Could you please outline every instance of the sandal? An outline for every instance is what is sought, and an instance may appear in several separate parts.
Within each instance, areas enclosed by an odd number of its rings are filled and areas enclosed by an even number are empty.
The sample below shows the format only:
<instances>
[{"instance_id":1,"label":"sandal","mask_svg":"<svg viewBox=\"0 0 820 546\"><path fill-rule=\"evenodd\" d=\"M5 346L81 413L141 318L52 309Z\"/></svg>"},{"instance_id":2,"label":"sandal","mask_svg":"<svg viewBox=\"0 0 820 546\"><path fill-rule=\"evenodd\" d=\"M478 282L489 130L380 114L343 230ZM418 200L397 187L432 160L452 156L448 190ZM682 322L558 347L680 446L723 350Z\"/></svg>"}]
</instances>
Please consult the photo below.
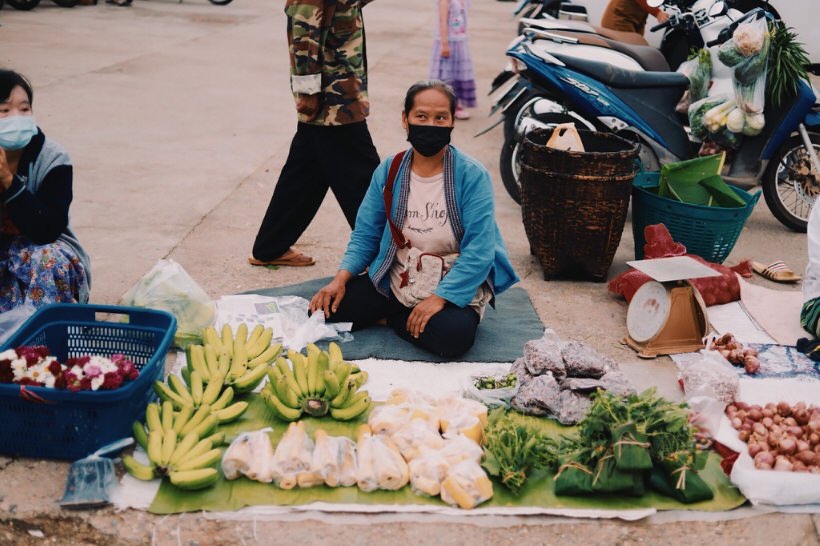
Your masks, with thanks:
<instances>
[{"instance_id":1,"label":"sandal","mask_svg":"<svg viewBox=\"0 0 820 546\"><path fill-rule=\"evenodd\" d=\"M300 267L311 266L315 264L315 260L311 257L291 249L278 258L271 260L259 260L253 257L252 255L248 257L248 264L255 266L281 266Z\"/></svg>"},{"instance_id":2,"label":"sandal","mask_svg":"<svg viewBox=\"0 0 820 546\"><path fill-rule=\"evenodd\" d=\"M782 261L776 261L768 265L758 262L752 262L752 268L754 272L771 281L783 283L794 283L800 281L802 277L796 274Z\"/></svg>"}]
</instances>

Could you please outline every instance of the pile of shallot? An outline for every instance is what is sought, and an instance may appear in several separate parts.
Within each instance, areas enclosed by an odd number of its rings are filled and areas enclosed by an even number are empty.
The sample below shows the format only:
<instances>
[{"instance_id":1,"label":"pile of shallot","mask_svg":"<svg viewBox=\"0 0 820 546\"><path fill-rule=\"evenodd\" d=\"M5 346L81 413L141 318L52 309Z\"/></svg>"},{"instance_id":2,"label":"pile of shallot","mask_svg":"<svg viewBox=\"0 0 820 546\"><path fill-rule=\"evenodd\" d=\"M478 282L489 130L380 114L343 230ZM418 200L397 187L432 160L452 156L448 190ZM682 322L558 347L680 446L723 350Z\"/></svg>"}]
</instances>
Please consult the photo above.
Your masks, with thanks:
<instances>
[{"instance_id":1,"label":"pile of shallot","mask_svg":"<svg viewBox=\"0 0 820 546\"><path fill-rule=\"evenodd\" d=\"M786 402L769 403L764 406L736 402L726 408L726 413L741 440L748 443L748 451L758 469L820 473L820 407L799 402L792 406Z\"/></svg>"},{"instance_id":2,"label":"pile of shallot","mask_svg":"<svg viewBox=\"0 0 820 546\"><path fill-rule=\"evenodd\" d=\"M746 374L754 374L758 372L760 368L760 362L758 358L758 351L753 348L745 348L732 334L727 332L719 338L714 340L709 344L708 349L717 351L727 360L735 366L744 366Z\"/></svg>"}]
</instances>

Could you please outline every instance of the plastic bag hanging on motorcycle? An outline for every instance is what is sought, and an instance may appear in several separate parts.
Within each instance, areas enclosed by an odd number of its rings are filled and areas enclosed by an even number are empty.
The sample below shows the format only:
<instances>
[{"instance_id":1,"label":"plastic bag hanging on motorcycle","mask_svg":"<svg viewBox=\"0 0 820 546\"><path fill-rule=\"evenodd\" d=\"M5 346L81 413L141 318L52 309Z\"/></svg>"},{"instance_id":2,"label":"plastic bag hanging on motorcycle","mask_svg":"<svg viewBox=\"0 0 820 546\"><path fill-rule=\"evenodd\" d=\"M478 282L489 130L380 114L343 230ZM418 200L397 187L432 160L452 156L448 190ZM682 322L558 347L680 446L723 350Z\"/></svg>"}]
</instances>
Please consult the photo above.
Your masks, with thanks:
<instances>
[{"instance_id":1,"label":"plastic bag hanging on motorcycle","mask_svg":"<svg viewBox=\"0 0 820 546\"><path fill-rule=\"evenodd\" d=\"M767 67L770 48L770 37L766 20L762 17L741 24L736 28L731 39L720 46L718 56L720 61L733 69L733 84L738 112L730 114L732 123L726 125L731 131L749 136L754 136L760 133L765 125L764 112L766 88Z\"/></svg>"}]
</instances>

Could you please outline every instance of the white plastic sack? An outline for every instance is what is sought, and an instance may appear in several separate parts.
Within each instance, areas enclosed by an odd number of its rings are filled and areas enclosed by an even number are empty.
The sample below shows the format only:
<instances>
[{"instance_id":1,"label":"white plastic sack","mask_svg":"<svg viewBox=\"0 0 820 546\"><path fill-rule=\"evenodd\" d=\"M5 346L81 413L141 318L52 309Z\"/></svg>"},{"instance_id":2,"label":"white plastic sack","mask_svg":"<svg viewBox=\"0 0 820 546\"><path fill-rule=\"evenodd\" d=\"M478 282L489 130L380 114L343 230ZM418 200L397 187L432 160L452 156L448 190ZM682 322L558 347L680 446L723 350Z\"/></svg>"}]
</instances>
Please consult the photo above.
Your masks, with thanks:
<instances>
[{"instance_id":1,"label":"white plastic sack","mask_svg":"<svg viewBox=\"0 0 820 546\"><path fill-rule=\"evenodd\" d=\"M0 313L0 345L6 342L20 327L27 320L38 310L30 304L27 303L14 308L4 313Z\"/></svg>"},{"instance_id":2,"label":"white plastic sack","mask_svg":"<svg viewBox=\"0 0 820 546\"><path fill-rule=\"evenodd\" d=\"M121 305L164 310L174 315L177 321L177 329L174 341L177 346L184 348L191 344L200 342L202 331L213 323L215 315L215 307L209 296L179 264L172 260L159 260L151 270L123 295Z\"/></svg>"}]
</instances>

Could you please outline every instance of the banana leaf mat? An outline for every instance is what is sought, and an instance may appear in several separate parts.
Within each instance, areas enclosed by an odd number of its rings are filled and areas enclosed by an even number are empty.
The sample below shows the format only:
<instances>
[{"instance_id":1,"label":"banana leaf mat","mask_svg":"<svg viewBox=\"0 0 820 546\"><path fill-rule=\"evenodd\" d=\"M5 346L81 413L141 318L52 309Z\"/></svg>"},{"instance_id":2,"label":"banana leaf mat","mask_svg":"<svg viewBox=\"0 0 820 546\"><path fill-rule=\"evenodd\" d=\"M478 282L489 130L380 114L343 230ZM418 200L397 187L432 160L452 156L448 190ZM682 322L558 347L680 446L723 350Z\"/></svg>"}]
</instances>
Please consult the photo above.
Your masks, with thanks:
<instances>
[{"instance_id":1,"label":"banana leaf mat","mask_svg":"<svg viewBox=\"0 0 820 546\"><path fill-rule=\"evenodd\" d=\"M543 334L544 328L525 290L514 286L497 297L495 309L488 306L478 329L474 346L464 355L457 358L461 362L511 362L522 356L524 344L530 340L540 338ZM354 339L342 346L345 358L353 360L372 358L409 361L440 362L451 361L418 348L397 336L388 326L374 326L353 333ZM297 296L310 300L315 293L330 281L330 276L288 286L254 290L245 293L275 297L288 295Z\"/></svg>"},{"instance_id":2,"label":"banana leaf mat","mask_svg":"<svg viewBox=\"0 0 820 546\"><path fill-rule=\"evenodd\" d=\"M448 506L437 498L428 498L415 495L408 485L397 491L377 491L366 493L355 487L331 488L324 486L305 489L281 490L271 484L264 484L242 477L234 481L220 480L214 487L200 491L184 491L177 489L164 480L148 511L158 514L168 514L206 510L215 512L234 511L244 507L268 505L289 506L305 505L316 502L351 505L425 505ZM719 455L712 453L701 475L714 491L715 497L710 501L688 504L651 492L639 497L596 496L592 497L558 497L554 495L552 476L547 473L538 474L529 479L519 497L514 497L501 485L494 483L494 497L475 510L485 507L537 507L553 509L615 510L619 511L636 509L722 511L730 510L743 504L746 500L721 471ZM241 419L223 427L230 438L240 432L272 427L271 438L275 448L288 425L270 417L260 395L249 395L250 406ZM305 419L306 428L311 437L317 428L322 428L330 435L342 435L355 438L355 428L367 419L363 417L352 422L340 422L329 419ZM521 416L522 419L532 419L558 433L568 430L551 420Z\"/></svg>"}]
</instances>

